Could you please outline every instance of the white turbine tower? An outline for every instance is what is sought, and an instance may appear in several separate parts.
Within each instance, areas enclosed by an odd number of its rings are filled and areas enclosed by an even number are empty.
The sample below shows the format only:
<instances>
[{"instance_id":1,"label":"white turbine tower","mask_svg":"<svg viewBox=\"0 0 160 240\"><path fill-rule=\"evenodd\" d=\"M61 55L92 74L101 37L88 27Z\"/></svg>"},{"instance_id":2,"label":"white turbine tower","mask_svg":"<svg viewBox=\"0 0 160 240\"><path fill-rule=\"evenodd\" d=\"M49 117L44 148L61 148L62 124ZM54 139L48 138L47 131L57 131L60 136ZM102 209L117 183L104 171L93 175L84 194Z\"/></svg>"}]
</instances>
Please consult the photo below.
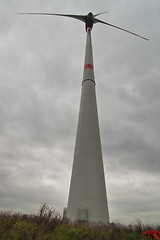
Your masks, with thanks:
<instances>
[{"instance_id":1,"label":"white turbine tower","mask_svg":"<svg viewBox=\"0 0 160 240\"><path fill-rule=\"evenodd\" d=\"M82 89L78 123L76 140L72 173L69 196L67 209L66 213L66 217L73 220L77 220L99 222L108 223L109 221L108 205L107 200L105 182L102 154L99 128L97 108L95 88L95 84L93 64L92 50L91 35L91 29L87 27L87 35L86 48L84 70L82 85Z\"/></svg>"},{"instance_id":2,"label":"white turbine tower","mask_svg":"<svg viewBox=\"0 0 160 240\"><path fill-rule=\"evenodd\" d=\"M92 50L91 31L94 23L102 23L107 25L124 31L146 40L148 39L137 34L103 21L96 18L94 18L100 14L93 15L91 12L87 15L72 15L64 14L42 13L20 13L23 14L29 14L52 15L70 17L85 22L87 36L85 57L84 70L82 85L82 89L80 106L78 123L75 147L74 158L72 172L69 195L68 201L68 205L63 214L72 221L78 220L99 223L109 223L109 216L105 182L100 136L98 116L97 107L95 87L93 60Z\"/></svg>"}]
</instances>

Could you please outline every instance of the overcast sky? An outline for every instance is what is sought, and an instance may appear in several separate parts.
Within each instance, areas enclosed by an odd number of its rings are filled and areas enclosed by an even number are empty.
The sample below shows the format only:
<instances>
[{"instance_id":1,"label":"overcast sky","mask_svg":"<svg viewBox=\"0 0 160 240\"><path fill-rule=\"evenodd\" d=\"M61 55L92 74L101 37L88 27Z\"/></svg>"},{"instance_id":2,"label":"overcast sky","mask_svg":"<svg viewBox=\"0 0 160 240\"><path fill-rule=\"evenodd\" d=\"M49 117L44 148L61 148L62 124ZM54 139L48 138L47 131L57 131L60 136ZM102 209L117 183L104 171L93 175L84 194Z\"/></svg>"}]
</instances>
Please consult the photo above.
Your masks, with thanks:
<instances>
[{"instance_id":1,"label":"overcast sky","mask_svg":"<svg viewBox=\"0 0 160 240\"><path fill-rule=\"evenodd\" d=\"M95 25L92 32L92 38L95 72L97 98L101 136L110 217L111 221L117 220L124 223L134 223L138 217L145 223L158 224L160 217L160 66L160 0L65 0L13 0L0 0L0 210L10 210L36 214L43 203L47 203L61 213L67 204L73 158L80 99L84 59L86 35L83 23L74 19L49 16L18 15L17 12L45 12L79 14L86 14L91 11L95 14L104 11L109 11L109 13L99 16L100 19L135 32L149 38L149 42L119 30L100 24Z\"/></svg>"}]
</instances>

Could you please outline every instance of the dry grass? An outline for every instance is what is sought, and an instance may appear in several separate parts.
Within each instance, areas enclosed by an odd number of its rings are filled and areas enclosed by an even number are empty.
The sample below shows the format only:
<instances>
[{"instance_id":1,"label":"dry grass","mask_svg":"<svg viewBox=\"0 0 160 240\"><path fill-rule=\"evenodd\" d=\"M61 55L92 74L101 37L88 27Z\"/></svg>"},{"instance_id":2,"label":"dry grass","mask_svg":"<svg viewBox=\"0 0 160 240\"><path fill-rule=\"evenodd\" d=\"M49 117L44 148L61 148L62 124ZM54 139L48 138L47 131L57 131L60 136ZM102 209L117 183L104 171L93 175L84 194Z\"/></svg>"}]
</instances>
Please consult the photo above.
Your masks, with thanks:
<instances>
[{"instance_id":1,"label":"dry grass","mask_svg":"<svg viewBox=\"0 0 160 240\"><path fill-rule=\"evenodd\" d=\"M150 226L146 226L142 225L141 221L137 219L137 223L135 225L131 225L125 226L119 223L115 223L110 225L102 225L83 223L72 223L66 220L63 220L60 214L57 213L54 208L49 208L47 204L44 204L40 209L38 215L34 215L13 214L6 212L0 212L0 240L142 240L148 238L141 234L144 231L151 230L156 227ZM155 229L159 230L158 227Z\"/></svg>"}]
</instances>

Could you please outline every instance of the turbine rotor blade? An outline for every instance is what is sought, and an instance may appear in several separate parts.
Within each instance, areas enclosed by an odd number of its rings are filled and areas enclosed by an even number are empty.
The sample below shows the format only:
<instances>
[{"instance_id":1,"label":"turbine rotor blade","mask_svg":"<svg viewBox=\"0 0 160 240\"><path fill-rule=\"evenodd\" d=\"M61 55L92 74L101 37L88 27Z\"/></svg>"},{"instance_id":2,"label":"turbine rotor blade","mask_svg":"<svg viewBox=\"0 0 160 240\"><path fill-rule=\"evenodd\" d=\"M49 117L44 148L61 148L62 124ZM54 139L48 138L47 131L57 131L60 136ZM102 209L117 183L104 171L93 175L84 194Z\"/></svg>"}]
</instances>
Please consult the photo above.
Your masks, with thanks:
<instances>
[{"instance_id":1,"label":"turbine rotor blade","mask_svg":"<svg viewBox=\"0 0 160 240\"><path fill-rule=\"evenodd\" d=\"M42 12L37 13L31 12L33 13L20 13L18 14L23 14L38 15L50 15L61 16L73 18L77 19L81 21L85 22L86 16L87 15L76 15L62 14L47 13L40 13Z\"/></svg>"},{"instance_id":2,"label":"turbine rotor blade","mask_svg":"<svg viewBox=\"0 0 160 240\"><path fill-rule=\"evenodd\" d=\"M95 17L102 14L107 13L108 13L108 11L106 12L102 12L95 15L93 16Z\"/></svg>"},{"instance_id":3,"label":"turbine rotor blade","mask_svg":"<svg viewBox=\"0 0 160 240\"><path fill-rule=\"evenodd\" d=\"M105 24L109 26L114 27L121 30L136 36L148 41L151 40L140 35L135 33L122 28L111 24L100 20L95 18L94 19L94 23L99 23L97 22Z\"/></svg>"},{"instance_id":4,"label":"turbine rotor blade","mask_svg":"<svg viewBox=\"0 0 160 240\"><path fill-rule=\"evenodd\" d=\"M31 13L20 13L18 14L23 14L38 15L48 15L61 16L73 18L84 22L86 23L87 19L87 16L89 15L78 15L62 14L46 13L36 12L38 13L33 12ZM126 32L141 38L145 40L148 40L149 42L150 39L144 37L136 33L129 31L125 29L111 24L100 20L94 17L99 15L107 12L101 12L103 13L99 13L95 15L93 15L93 23L102 23L109 26L113 27Z\"/></svg>"}]
</instances>

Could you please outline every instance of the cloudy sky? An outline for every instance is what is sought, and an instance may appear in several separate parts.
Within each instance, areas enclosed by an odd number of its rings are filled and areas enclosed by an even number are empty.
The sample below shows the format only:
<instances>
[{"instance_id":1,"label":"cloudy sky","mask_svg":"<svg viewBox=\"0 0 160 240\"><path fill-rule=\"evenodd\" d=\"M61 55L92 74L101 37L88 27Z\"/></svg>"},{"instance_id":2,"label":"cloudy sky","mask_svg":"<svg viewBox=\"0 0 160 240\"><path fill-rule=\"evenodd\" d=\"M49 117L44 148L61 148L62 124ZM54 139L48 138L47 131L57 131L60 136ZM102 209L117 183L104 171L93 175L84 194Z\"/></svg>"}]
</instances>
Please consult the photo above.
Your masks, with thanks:
<instances>
[{"instance_id":1,"label":"cloudy sky","mask_svg":"<svg viewBox=\"0 0 160 240\"><path fill-rule=\"evenodd\" d=\"M117 220L124 223L134 223L138 217L145 223L155 224L159 223L160 215L160 98L160 32L159 28L160 18L160 0L61 0L57 1L53 0L0 0L0 210L10 210L36 214L43 203L47 203L61 213L67 203L73 157L82 81L86 36L83 23L73 19L49 16L18 15L17 12L45 12L79 14L86 14L91 11L95 14L104 11L109 11L109 13L99 16L100 19L135 32L150 38L148 42L119 30L100 24L95 25L92 34L98 108L108 200L111 221Z\"/></svg>"}]
</instances>

